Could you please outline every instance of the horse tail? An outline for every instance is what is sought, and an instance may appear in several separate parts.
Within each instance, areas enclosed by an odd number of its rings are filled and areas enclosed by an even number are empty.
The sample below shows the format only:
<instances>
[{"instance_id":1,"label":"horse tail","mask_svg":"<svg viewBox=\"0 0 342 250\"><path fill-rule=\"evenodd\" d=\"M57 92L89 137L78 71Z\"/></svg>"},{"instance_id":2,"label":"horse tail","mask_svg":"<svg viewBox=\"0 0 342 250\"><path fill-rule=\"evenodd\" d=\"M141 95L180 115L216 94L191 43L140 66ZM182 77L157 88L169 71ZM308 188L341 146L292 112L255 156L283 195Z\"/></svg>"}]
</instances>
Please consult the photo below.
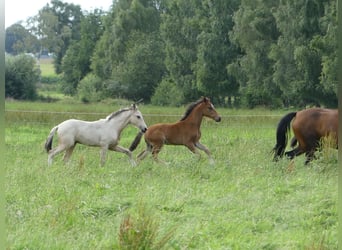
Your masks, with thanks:
<instances>
[{"instance_id":1,"label":"horse tail","mask_svg":"<svg viewBox=\"0 0 342 250\"><path fill-rule=\"evenodd\" d=\"M52 147L53 137L58 128L58 126L54 126L56 127L52 128L46 140L45 145L45 149L48 153L50 151Z\"/></svg>"},{"instance_id":2,"label":"horse tail","mask_svg":"<svg viewBox=\"0 0 342 250\"><path fill-rule=\"evenodd\" d=\"M280 121L277 128L276 135L276 144L272 151L274 152L274 160L276 161L278 158L283 156L285 151L286 146L288 141L288 133L290 129L290 125L293 118L296 116L297 112L291 112L284 116Z\"/></svg>"},{"instance_id":3,"label":"horse tail","mask_svg":"<svg viewBox=\"0 0 342 250\"><path fill-rule=\"evenodd\" d=\"M133 141L129 148L129 149L131 152L135 150L139 144L144 133L143 132L139 132Z\"/></svg>"}]
</instances>

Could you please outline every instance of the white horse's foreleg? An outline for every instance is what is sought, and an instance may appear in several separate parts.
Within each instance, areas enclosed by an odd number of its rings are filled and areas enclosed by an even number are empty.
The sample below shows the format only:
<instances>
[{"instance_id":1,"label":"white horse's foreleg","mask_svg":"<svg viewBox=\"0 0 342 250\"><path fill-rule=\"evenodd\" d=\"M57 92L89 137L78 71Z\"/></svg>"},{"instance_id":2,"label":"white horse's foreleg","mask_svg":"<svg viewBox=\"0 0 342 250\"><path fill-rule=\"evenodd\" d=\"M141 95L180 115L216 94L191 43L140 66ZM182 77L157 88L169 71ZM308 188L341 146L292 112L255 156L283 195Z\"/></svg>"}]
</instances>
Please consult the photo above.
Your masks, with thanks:
<instances>
[{"instance_id":1,"label":"white horse's foreleg","mask_svg":"<svg viewBox=\"0 0 342 250\"><path fill-rule=\"evenodd\" d=\"M197 148L205 152L209 158L209 160L210 164L214 164L214 159L212 157L210 152L208 148L199 142L195 143L196 148Z\"/></svg>"},{"instance_id":2,"label":"white horse's foreleg","mask_svg":"<svg viewBox=\"0 0 342 250\"><path fill-rule=\"evenodd\" d=\"M65 150L65 146L63 145L58 145L57 147L49 151L48 156L48 166L51 166L52 164L52 163L54 156L58 154L59 153L60 153Z\"/></svg>"},{"instance_id":3,"label":"white horse's foreleg","mask_svg":"<svg viewBox=\"0 0 342 250\"><path fill-rule=\"evenodd\" d=\"M132 152L129 150L125 148L118 145L117 145L111 149L117 152L120 152L126 154L129 158L130 162L132 166L136 166L136 162L134 160L132 156Z\"/></svg>"}]
</instances>

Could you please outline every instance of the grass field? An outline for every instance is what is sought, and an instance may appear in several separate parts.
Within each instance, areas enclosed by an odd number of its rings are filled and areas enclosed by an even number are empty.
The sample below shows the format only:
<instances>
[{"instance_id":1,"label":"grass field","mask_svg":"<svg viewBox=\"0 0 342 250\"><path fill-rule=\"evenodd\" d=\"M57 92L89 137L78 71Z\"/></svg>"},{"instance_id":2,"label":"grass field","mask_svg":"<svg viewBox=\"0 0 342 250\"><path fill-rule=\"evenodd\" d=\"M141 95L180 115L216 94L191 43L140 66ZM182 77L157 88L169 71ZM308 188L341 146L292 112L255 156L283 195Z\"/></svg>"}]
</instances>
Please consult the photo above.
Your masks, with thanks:
<instances>
[{"instance_id":1,"label":"grass field","mask_svg":"<svg viewBox=\"0 0 342 250\"><path fill-rule=\"evenodd\" d=\"M55 69L54 71L53 59L49 58L43 58L39 59L39 66L41 71L41 75L45 77L54 76L56 76Z\"/></svg>"},{"instance_id":2,"label":"grass field","mask_svg":"<svg viewBox=\"0 0 342 250\"><path fill-rule=\"evenodd\" d=\"M202 142L211 150L216 162L214 166L210 165L204 153L200 160L182 146L164 146L159 158L169 162L168 166L155 164L149 156L135 168L130 166L126 155L109 152L104 168L99 167L99 149L77 145L69 165L62 164L61 155L57 156L52 167L47 168L47 153L42 149L51 127L64 120L73 117L86 120L98 119L128 104L123 101L110 103L94 104L46 103L6 102L5 154L6 166L6 201L8 249L119 249L124 226L133 228L130 237L137 237L145 233L150 244L143 249L159 249L157 242L165 236L165 249L337 249L337 151L325 149L318 154L319 158L306 167L302 155L291 162L285 159L274 164L270 152L275 143L275 129L280 117L288 111L217 109L223 117L221 124L205 119L202 125ZM148 125L160 122L178 121L186 108L162 108L141 104L140 108ZM136 128L128 127L123 133L120 144L125 147L129 146L137 132ZM137 155L143 148L143 142L133 154Z\"/></svg>"}]
</instances>

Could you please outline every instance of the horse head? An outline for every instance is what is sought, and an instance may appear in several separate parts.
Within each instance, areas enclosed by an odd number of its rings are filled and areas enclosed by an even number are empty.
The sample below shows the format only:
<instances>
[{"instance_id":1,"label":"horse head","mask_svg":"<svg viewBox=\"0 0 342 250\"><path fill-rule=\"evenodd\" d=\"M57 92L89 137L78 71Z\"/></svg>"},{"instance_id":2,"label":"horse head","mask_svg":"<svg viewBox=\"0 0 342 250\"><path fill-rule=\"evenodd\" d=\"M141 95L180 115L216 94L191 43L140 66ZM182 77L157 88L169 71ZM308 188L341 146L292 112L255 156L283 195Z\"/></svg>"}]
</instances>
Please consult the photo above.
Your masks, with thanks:
<instances>
[{"instance_id":1,"label":"horse head","mask_svg":"<svg viewBox=\"0 0 342 250\"><path fill-rule=\"evenodd\" d=\"M141 112L139 111L137 106L135 102L131 107L132 111L131 115L129 119L129 123L135 126L141 130L141 132L145 133L147 130L147 126L145 122Z\"/></svg>"},{"instance_id":2,"label":"horse head","mask_svg":"<svg viewBox=\"0 0 342 250\"><path fill-rule=\"evenodd\" d=\"M210 118L216 121L216 122L220 122L221 121L221 117L217 112L210 100L210 99L206 97L202 97L202 106L203 104L202 112L203 116L209 117Z\"/></svg>"}]
</instances>

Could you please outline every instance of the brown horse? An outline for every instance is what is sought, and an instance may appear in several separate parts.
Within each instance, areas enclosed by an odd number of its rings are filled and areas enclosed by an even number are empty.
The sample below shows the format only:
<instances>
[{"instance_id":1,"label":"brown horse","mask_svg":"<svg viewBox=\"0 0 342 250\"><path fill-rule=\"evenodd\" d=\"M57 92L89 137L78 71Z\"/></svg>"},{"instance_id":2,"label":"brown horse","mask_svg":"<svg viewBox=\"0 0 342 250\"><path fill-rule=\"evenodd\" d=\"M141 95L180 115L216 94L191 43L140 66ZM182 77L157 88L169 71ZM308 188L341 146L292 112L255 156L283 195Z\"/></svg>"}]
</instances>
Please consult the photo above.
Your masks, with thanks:
<instances>
[{"instance_id":1,"label":"brown horse","mask_svg":"<svg viewBox=\"0 0 342 250\"><path fill-rule=\"evenodd\" d=\"M305 164L308 164L314 157L314 153L319 146L320 140L322 137L331 136L336 140L336 148L338 144L338 110L336 109L311 108L297 112L293 112L286 115L281 119L278 125L276 135L276 144L273 149L275 162L277 159L285 154L288 158L292 159L296 156L305 153L306 157ZM290 151L285 152L288 138L288 133L290 128L290 124L293 119L292 128L294 133L294 137L291 142L291 146L293 147L298 143L299 146Z\"/></svg>"},{"instance_id":2,"label":"brown horse","mask_svg":"<svg viewBox=\"0 0 342 250\"><path fill-rule=\"evenodd\" d=\"M150 126L144 136L146 144L146 149L138 155L138 161L144 159L149 152L152 152L153 159L158 162L158 155L164 144L169 145L184 145L191 151L196 154L200 155L197 149L203 150L208 156L211 163L214 162L211 156L211 154L208 148L199 142L201 135L200 128L203 116L213 119L217 122L221 122L221 117L216 111L209 98L203 97L195 102L190 104L183 117L178 122L170 124L161 123ZM143 134L139 132L129 149L132 151L136 149Z\"/></svg>"}]
</instances>

